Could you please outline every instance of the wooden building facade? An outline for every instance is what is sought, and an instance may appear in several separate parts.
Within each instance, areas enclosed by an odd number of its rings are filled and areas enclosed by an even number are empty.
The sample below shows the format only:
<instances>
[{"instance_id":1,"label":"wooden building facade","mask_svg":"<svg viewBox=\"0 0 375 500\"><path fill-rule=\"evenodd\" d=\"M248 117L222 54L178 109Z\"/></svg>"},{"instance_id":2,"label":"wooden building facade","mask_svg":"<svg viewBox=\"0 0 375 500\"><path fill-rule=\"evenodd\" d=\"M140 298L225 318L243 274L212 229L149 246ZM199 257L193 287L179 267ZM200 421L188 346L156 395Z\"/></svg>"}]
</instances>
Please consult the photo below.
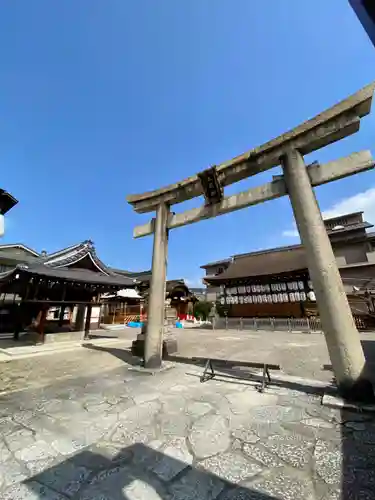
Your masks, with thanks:
<instances>
[{"instance_id":1,"label":"wooden building facade","mask_svg":"<svg viewBox=\"0 0 375 500\"><path fill-rule=\"evenodd\" d=\"M42 316L44 328L53 331L65 330L79 331L99 328L102 308L105 302L103 298L106 294L113 295L124 289L134 289L142 283L136 279L136 273L120 273L105 265L97 256L93 243L89 240L50 254L44 252L40 253L22 244L0 245L0 331L5 332L17 331L17 335L35 323L39 324Z\"/></svg>"},{"instance_id":2,"label":"wooden building facade","mask_svg":"<svg viewBox=\"0 0 375 500\"><path fill-rule=\"evenodd\" d=\"M207 296L221 304L226 310L229 317L283 317L298 318L318 315L316 299L309 275L305 251L302 245L293 245L263 251L237 255L227 259L202 266L206 271ZM375 279L375 234L366 231L374 226L363 220L363 212L359 212L329 219L325 222L353 314L360 315L370 315L368 301L365 297L366 285Z\"/></svg>"}]
</instances>

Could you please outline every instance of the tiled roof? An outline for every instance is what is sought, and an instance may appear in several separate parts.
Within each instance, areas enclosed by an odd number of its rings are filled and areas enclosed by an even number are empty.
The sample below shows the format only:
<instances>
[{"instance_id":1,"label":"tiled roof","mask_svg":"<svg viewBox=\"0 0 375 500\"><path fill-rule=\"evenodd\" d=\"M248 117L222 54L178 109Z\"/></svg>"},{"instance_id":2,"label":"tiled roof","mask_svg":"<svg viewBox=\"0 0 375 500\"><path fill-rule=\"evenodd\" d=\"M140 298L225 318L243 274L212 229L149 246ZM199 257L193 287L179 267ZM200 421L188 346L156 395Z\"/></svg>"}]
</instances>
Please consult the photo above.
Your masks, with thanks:
<instances>
[{"instance_id":1,"label":"tiled roof","mask_svg":"<svg viewBox=\"0 0 375 500\"><path fill-rule=\"evenodd\" d=\"M152 271L150 270L142 271L136 272L138 271L131 271L113 268L109 268L113 273L118 274L134 279L136 279L143 282L147 282L151 280Z\"/></svg>"},{"instance_id":2,"label":"tiled roof","mask_svg":"<svg viewBox=\"0 0 375 500\"><path fill-rule=\"evenodd\" d=\"M331 236L340 233L344 233L360 229L367 229L373 227L373 225L369 223L364 221L364 222L352 224L342 227L343 228L331 229L327 228L327 233Z\"/></svg>"},{"instance_id":3,"label":"tiled roof","mask_svg":"<svg viewBox=\"0 0 375 500\"><path fill-rule=\"evenodd\" d=\"M109 276L89 270L83 269L55 268L41 264L34 264L36 265L19 266L10 272L1 274L0 284L8 283L13 278L15 274L25 274L30 276L34 275L65 280L68 282L90 283L99 285L123 288L131 288L135 286L134 281L122 276Z\"/></svg>"},{"instance_id":4,"label":"tiled roof","mask_svg":"<svg viewBox=\"0 0 375 500\"><path fill-rule=\"evenodd\" d=\"M12 244L1 244L0 247L1 252L3 253L3 250L18 248L26 251L27 252L28 252L36 257L39 257L40 255L38 252L27 246L21 243L16 243Z\"/></svg>"},{"instance_id":5,"label":"tiled roof","mask_svg":"<svg viewBox=\"0 0 375 500\"><path fill-rule=\"evenodd\" d=\"M265 276L274 274L278 274L307 269L307 264L305 252L302 246L301 245L279 251L250 254L246 256L235 258L227 270L219 275L212 277L204 277L207 282L222 282L227 280L236 279L259 276Z\"/></svg>"}]
</instances>

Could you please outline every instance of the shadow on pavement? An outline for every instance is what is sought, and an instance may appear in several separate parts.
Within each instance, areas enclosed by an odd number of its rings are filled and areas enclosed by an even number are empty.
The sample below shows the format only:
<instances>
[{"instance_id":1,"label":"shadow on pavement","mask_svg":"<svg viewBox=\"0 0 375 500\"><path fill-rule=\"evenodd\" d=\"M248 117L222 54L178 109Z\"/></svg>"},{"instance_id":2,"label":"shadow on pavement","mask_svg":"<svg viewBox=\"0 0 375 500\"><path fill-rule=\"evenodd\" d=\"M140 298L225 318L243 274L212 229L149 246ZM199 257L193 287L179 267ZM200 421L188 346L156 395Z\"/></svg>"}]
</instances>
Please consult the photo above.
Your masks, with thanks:
<instances>
[{"instance_id":1,"label":"shadow on pavement","mask_svg":"<svg viewBox=\"0 0 375 500\"><path fill-rule=\"evenodd\" d=\"M107 347L95 345L88 342L82 346L86 348L92 350L106 352L132 366L139 366L140 364L139 359L133 356L130 350L122 348Z\"/></svg>"},{"instance_id":2,"label":"shadow on pavement","mask_svg":"<svg viewBox=\"0 0 375 500\"><path fill-rule=\"evenodd\" d=\"M122 449L111 458L99 452L83 451L23 482L19 490L10 490L2 500L9 500L30 498L34 499L62 500L68 498L79 500L186 500L194 499L199 500L277 500L278 497L268 495L251 487L239 486L208 471L196 468L180 460L150 448L142 444L138 443ZM228 471L223 472L235 476L237 471Z\"/></svg>"},{"instance_id":3,"label":"shadow on pavement","mask_svg":"<svg viewBox=\"0 0 375 500\"><path fill-rule=\"evenodd\" d=\"M371 500L375 499L375 412L370 413L365 411L365 406L358 406L359 409L351 411L346 409L336 410L340 414L341 426L341 440L342 452L341 475L341 496L337 498L344 500ZM375 368L375 342L368 340L362 340L362 345L366 360L366 365L364 370L367 378L374 382ZM332 450L328 449L321 449L325 453L327 463ZM375 410L375 401L373 404Z\"/></svg>"}]
</instances>

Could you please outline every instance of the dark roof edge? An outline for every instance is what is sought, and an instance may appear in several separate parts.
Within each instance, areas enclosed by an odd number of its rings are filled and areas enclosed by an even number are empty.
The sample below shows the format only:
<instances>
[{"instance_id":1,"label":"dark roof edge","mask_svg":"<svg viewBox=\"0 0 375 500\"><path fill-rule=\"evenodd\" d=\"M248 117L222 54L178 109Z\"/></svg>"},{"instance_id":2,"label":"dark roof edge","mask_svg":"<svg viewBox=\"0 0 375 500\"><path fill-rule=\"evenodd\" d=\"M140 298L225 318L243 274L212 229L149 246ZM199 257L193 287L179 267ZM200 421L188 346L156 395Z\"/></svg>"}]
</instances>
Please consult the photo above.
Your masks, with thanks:
<instances>
[{"instance_id":1,"label":"dark roof edge","mask_svg":"<svg viewBox=\"0 0 375 500\"><path fill-rule=\"evenodd\" d=\"M232 258L228 258L224 259L208 263L199 267L202 269L206 269L205 268L217 265L222 264L230 263L232 260Z\"/></svg>"},{"instance_id":2,"label":"dark roof edge","mask_svg":"<svg viewBox=\"0 0 375 500\"><path fill-rule=\"evenodd\" d=\"M55 258L65 253L72 251L89 242L91 240L85 240L81 242L74 244L70 246L48 254L46 256L47 259Z\"/></svg>"},{"instance_id":3,"label":"dark roof edge","mask_svg":"<svg viewBox=\"0 0 375 500\"><path fill-rule=\"evenodd\" d=\"M349 217L359 215L361 215L365 212L363 211L356 211L358 212L354 212L342 214L334 217L324 218L324 222L333 221L340 219L344 217Z\"/></svg>"},{"instance_id":4,"label":"dark roof edge","mask_svg":"<svg viewBox=\"0 0 375 500\"><path fill-rule=\"evenodd\" d=\"M296 245L291 245L283 246L272 248L250 252L242 254L237 254L233 256L233 259L241 258L246 257L264 254L267 254L277 252L281 252L299 249L304 245L301 244L294 244Z\"/></svg>"},{"instance_id":5,"label":"dark roof edge","mask_svg":"<svg viewBox=\"0 0 375 500\"><path fill-rule=\"evenodd\" d=\"M152 274L152 270L140 271L139 272L135 271L131 271L120 269L115 268L107 266L108 269L113 272L117 274L120 274L131 277L132 278L138 277L147 276Z\"/></svg>"}]
</instances>

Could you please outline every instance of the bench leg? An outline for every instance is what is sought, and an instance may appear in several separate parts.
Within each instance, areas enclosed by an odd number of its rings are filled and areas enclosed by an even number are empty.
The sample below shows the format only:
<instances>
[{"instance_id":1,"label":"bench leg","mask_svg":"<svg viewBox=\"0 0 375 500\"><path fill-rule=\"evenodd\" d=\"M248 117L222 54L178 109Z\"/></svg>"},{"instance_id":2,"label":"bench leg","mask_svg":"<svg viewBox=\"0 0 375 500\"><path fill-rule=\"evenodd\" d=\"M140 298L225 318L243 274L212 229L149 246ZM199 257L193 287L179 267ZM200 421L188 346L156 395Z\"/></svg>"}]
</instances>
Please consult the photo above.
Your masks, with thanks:
<instances>
[{"instance_id":1,"label":"bench leg","mask_svg":"<svg viewBox=\"0 0 375 500\"><path fill-rule=\"evenodd\" d=\"M263 393L267 385L267 383L270 383L271 381L270 373L269 372L268 365L264 363L263 370L261 384L258 388L258 392Z\"/></svg>"},{"instance_id":2,"label":"bench leg","mask_svg":"<svg viewBox=\"0 0 375 500\"><path fill-rule=\"evenodd\" d=\"M214 378L215 376L214 367L213 369L212 361L209 359L208 359L205 365L205 367L202 376L200 377L200 381L201 383L205 382ZM207 371L210 369L210 372Z\"/></svg>"},{"instance_id":3,"label":"bench leg","mask_svg":"<svg viewBox=\"0 0 375 500\"><path fill-rule=\"evenodd\" d=\"M271 383L271 378L269 370L268 365L266 365L266 371L268 382L269 383Z\"/></svg>"}]
</instances>

